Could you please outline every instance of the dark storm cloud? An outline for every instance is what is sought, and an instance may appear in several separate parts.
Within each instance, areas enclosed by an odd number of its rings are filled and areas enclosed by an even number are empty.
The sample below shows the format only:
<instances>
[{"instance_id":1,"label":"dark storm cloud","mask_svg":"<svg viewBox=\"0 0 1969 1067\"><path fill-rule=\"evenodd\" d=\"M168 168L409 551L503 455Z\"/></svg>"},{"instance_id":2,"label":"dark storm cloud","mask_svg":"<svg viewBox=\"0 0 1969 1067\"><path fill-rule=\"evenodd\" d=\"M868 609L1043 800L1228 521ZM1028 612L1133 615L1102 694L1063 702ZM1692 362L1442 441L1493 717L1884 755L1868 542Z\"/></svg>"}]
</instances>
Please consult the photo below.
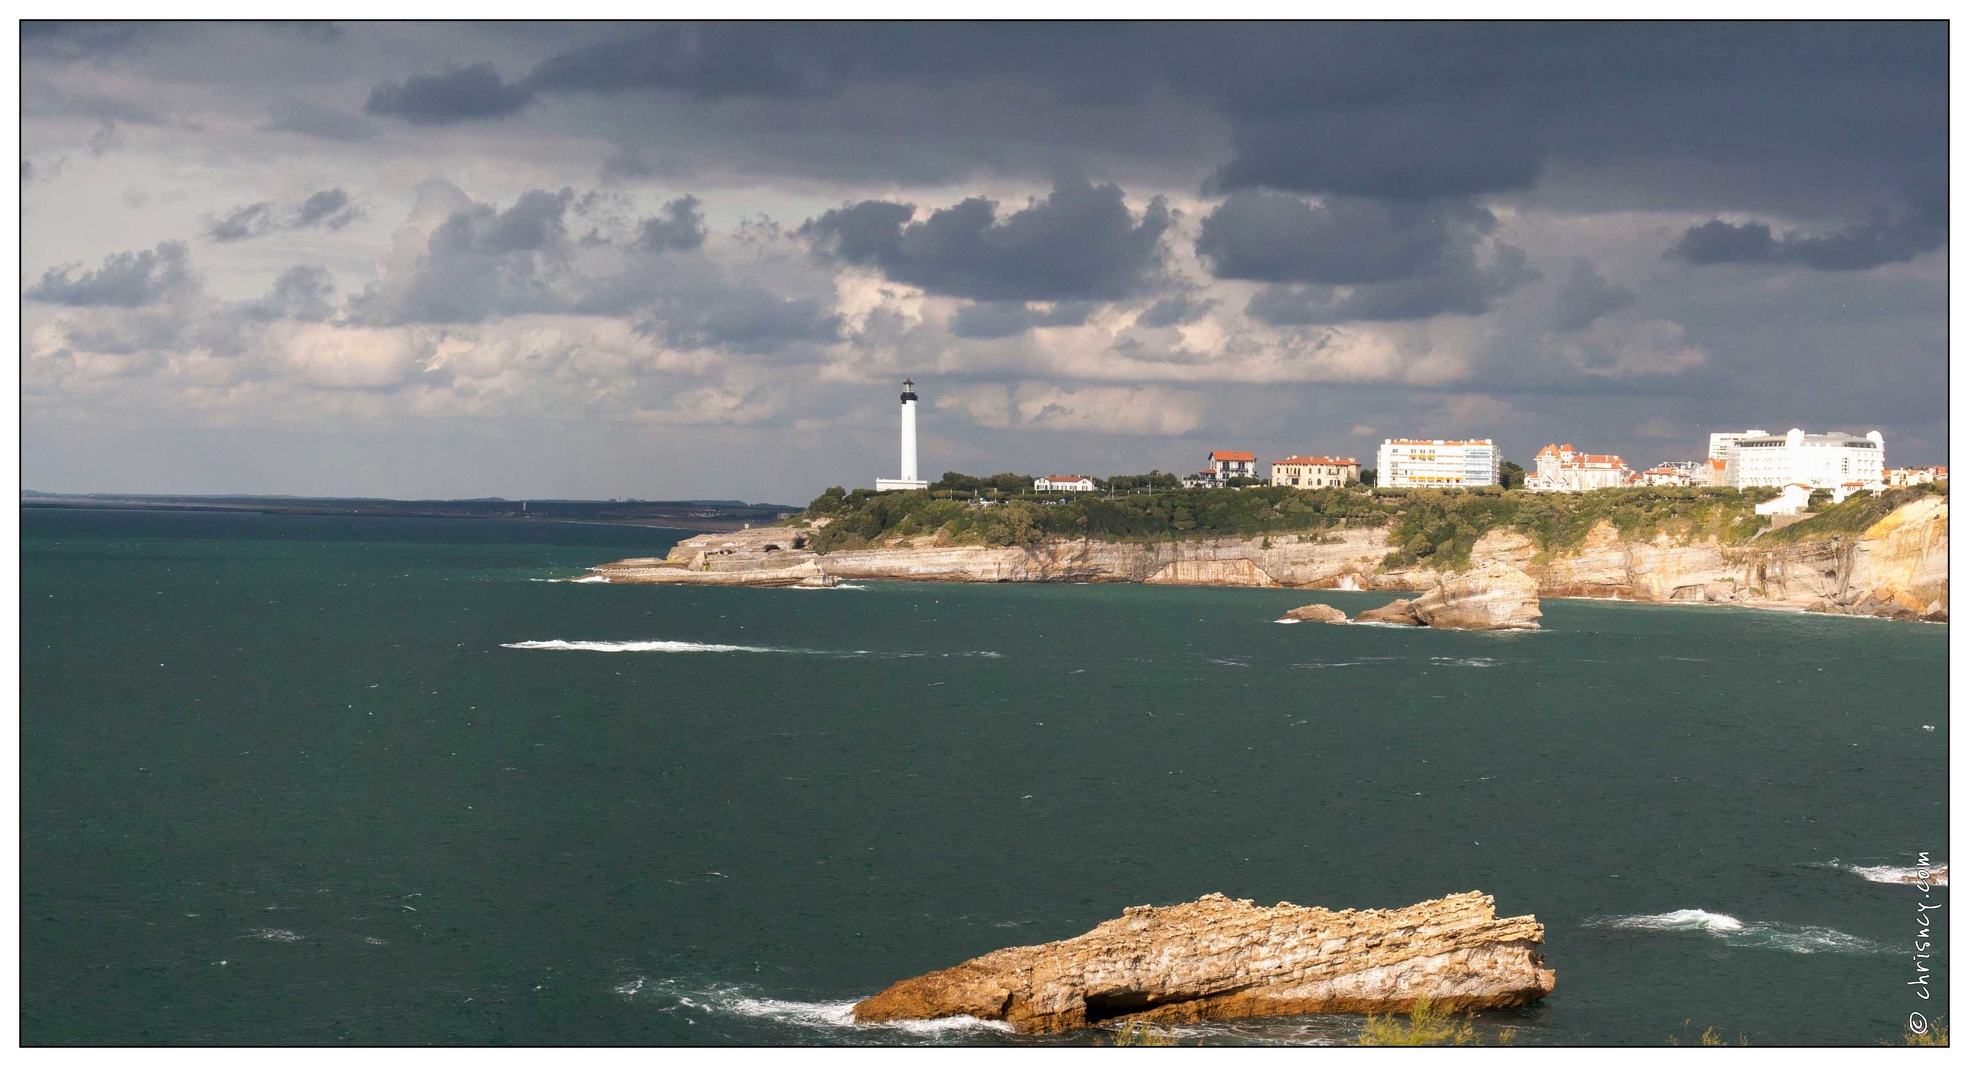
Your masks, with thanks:
<instances>
[{"instance_id":1,"label":"dark storm cloud","mask_svg":"<svg viewBox=\"0 0 1969 1067\"><path fill-rule=\"evenodd\" d=\"M1092 305L1075 302L1062 303L1046 309L1035 309L1022 302L989 302L969 304L959 308L951 318L950 329L956 336L974 339L988 339L1012 336L1036 327L1076 326L1084 323L1092 310Z\"/></svg>"},{"instance_id":2,"label":"dark storm cloud","mask_svg":"<svg viewBox=\"0 0 1969 1067\"><path fill-rule=\"evenodd\" d=\"M829 343L840 339L840 320L816 299L782 297L751 281L728 285L707 280L684 291L667 293L658 310L658 316L643 327L673 347L690 349L720 348L753 353L772 353L799 342Z\"/></svg>"},{"instance_id":3,"label":"dark storm cloud","mask_svg":"<svg viewBox=\"0 0 1969 1067\"><path fill-rule=\"evenodd\" d=\"M1610 282L1600 275L1591 262L1582 257L1575 257L1557 295L1552 322L1555 329L1564 332L1585 329L1602 316L1627 307L1635 303L1635 296L1631 289Z\"/></svg>"},{"instance_id":4,"label":"dark storm cloud","mask_svg":"<svg viewBox=\"0 0 1969 1067\"><path fill-rule=\"evenodd\" d=\"M700 247L708 236L700 201L697 197L687 195L665 203L657 216L643 220L638 229L638 245L645 250L654 252L671 251L691 251Z\"/></svg>"},{"instance_id":5,"label":"dark storm cloud","mask_svg":"<svg viewBox=\"0 0 1969 1067\"><path fill-rule=\"evenodd\" d=\"M156 303L191 284L188 249L182 241L166 241L149 250L117 253L105 258L101 268L71 277L77 266L46 270L38 283L28 289L25 296L33 300L76 307L110 306L137 307Z\"/></svg>"},{"instance_id":6,"label":"dark storm cloud","mask_svg":"<svg viewBox=\"0 0 1969 1067\"><path fill-rule=\"evenodd\" d=\"M1546 151L1529 116L1497 112L1483 105L1456 102L1413 107L1375 107L1349 112L1316 113L1303 118L1237 121L1232 134L1233 158L1218 170L1210 185L1220 191L1260 188L1401 200L1420 200L1529 188L1539 175Z\"/></svg>"},{"instance_id":7,"label":"dark storm cloud","mask_svg":"<svg viewBox=\"0 0 1969 1067\"><path fill-rule=\"evenodd\" d=\"M1421 205L1393 204L1332 196L1316 207L1297 197L1268 193L1234 194L1202 221L1196 248L1216 277L1263 281L1344 284L1392 281L1436 269L1448 260L1463 255L1496 226L1491 212L1460 201Z\"/></svg>"},{"instance_id":8,"label":"dark storm cloud","mask_svg":"<svg viewBox=\"0 0 1969 1067\"><path fill-rule=\"evenodd\" d=\"M1723 194L1754 202L1807 174L1848 188L1943 161L1947 67L1946 35L1939 23L1753 24L1495 24L1397 23L1200 25L734 24L591 28L598 40L549 53L512 81L485 64L378 84L371 111L433 124L513 114L540 94L647 94L713 117L692 132L737 146L786 137L786 108L804 108L831 133L803 136L800 151L752 156L754 165L810 174L856 156L878 158L897 176L927 165L910 153L934 153L959 169L1003 166L1015 140L1027 168L1056 169L1061 155L1157 151L1132 122L1085 122L1090 115L1202 109L1229 138L1230 157L1195 161L1219 191L1253 188L1411 200L1528 189L1558 160L1586 166L1642 161L1681 171L1684 202ZM1042 123L993 124L1003 105L990 86L1015 86L1039 107ZM888 121L905 102L911 136L897 139ZM1786 166L1746 186L1744 164ZM1700 167L1711 167L1705 186L1685 180Z\"/></svg>"},{"instance_id":9,"label":"dark storm cloud","mask_svg":"<svg viewBox=\"0 0 1969 1067\"><path fill-rule=\"evenodd\" d=\"M412 76L399 82L385 82L374 87L363 109L370 115L397 117L418 125L438 125L467 120L499 118L522 110L532 99L532 90L505 82L489 62L462 67L453 67L440 74Z\"/></svg>"},{"instance_id":10,"label":"dark storm cloud","mask_svg":"<svg viewBox=\"0 0 1969 1067\"><path fill-rule=\"evenodd\" d=\"M1668 255L1698 266L1722 264L1784 264L1826 271L1868 270L1885 264L1905 262L1943 247L1947 239L1947 196L1930 193L1898 216L1879 210L1867 221L1821 237L1792 232L1776 237L1768 223L1733 224L1716 219L1690 228Z\"/></svg>"},{"instance_id":11,"label":"dark storm cloud","mask_svg":"<svg viewBox=\"0 0 1969 1067\"><path fill-rule=\"evenodd\" d=\"M1127 208L1118 185L1093 186L1083 179L1060 179L1048 197L1000 219L995 202L975 197L911 223L912 206L871 200L826 212L800 229L820 248L847 262L878 267L888 278L938 293L982 300L1031 300L1118 299L1142 288L1162 262L1160 242L1172 219L1161 197L1152 201L1138 221Z\"/></svg>"},{"instance_id":12,"label":"dark storm cloud","mask_svg":"<svg viewBox=\"0 0 1969 1067\"><path fill-rule=\"evenodd\" d=\"M1479 315L1489 312L1499 298L1540 276L1527 266L1524 253L1515 247L1499 245L1493 265L1480 268L1471 257L1457 255L1423 273L1393 281L1356 285L1343 298L1330 286L1268 286L1247 303L1246 315L1271 325L1300 325L1360 321L1401 321L1425 319L1438 315Z\"/></svg>"},{"instance_id":13,"label":"dark storm cloud","mask_svg":"<svg viewBox=\"0 0 1969 1067\"><path fill-rule=\"evenodd\" d=\"M301 203L284 205L266 201L239 206L208 222L204 232L208 238L223 243L239 241L285 230L318 229L335 232L364 217L365 211L340 187L313 193Z\"/></svg>"},{"instance_id":14,"label":"dark storm cloud","mask_svg":"<svg viewBox=\"0 0 1969 1067\"><path fill-rule=\"evenodd\" d=\"M240 305L240 311L250 319L261 320L292 319L311 322L325 321L334 314L333 298L335 286L328 272L323 268L312 266L297 266L282 272L267 297Z\"/></svg>"}]
</instances>

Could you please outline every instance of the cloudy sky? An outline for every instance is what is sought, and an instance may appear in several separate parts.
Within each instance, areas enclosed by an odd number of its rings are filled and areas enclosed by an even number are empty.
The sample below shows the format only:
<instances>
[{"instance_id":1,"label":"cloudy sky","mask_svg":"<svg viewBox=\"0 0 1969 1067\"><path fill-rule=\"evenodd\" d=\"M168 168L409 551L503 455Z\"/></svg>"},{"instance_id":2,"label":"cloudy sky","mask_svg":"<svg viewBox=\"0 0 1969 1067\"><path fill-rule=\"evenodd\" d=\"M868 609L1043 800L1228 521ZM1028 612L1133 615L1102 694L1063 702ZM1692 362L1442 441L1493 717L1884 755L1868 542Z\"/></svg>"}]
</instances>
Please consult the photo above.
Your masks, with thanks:
<instances>
[{"instance_id":1,"label":"cloudy sky","mask_svg":"<svg viewBox=\"0 0 1969 1067\"><path fill-rule=\"evenodd\" d=\"M1701 455L1716 428L1883 430L1891 465L1946 462L1947 38L1942 23L1881 25L707 26L588 24L28 25L22 48L23 480L37 490L545 497L726 497L791 502L895 473L895 396L905 374L920 383L924 471L1105 473L1197 469L1210 448L1370 457L1382 436L1492 436L1521 464L1549 440L1620 453L1636 464Z\"/></svg>"}]
</instances>

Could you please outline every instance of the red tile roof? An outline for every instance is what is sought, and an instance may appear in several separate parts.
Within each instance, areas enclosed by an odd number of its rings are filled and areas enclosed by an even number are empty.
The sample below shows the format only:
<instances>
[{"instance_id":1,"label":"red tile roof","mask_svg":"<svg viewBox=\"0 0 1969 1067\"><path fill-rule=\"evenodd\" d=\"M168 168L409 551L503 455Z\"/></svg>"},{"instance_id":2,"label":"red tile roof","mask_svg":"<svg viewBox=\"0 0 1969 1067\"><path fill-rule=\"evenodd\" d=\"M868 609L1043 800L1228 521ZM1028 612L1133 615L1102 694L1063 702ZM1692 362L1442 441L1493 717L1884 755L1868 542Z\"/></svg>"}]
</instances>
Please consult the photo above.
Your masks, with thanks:
<instances>
[{"instance_id":1,"label":"red tile roof","mask_svg":"<svg viewBox=\"0 0 1969 1067\"><path fill-rule=\"evenodd\" d=\"M1229 451L1211 451L1210 458L1213 462L1222 461L1236 461L1255 462L1255 455L1249 452Z\"/></svg>"},{"instance_id":2,"label":"red tile roof","mask_svg":"<svg viewBox=\"0 0 1969 1067\"><path fill-rule=\"evenodd\" d=\"M1352 458L1345 459L1323 457L1291 457L1273 461L1273 467L1284 465L1358 465L1358 461Z\"/></svg>"}]
</instances>

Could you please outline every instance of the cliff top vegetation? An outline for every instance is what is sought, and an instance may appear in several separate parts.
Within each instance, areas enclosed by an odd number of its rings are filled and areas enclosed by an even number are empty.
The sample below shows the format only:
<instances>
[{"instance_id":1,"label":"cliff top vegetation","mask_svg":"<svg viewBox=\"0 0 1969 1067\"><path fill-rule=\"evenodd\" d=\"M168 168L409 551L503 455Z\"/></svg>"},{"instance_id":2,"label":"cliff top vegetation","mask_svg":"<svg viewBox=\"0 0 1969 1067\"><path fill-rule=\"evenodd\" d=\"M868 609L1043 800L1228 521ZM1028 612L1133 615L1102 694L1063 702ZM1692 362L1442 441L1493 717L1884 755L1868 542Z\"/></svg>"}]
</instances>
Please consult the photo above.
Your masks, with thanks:
<instances>
[{"instance_id":1,"label":"cliff top vegetation","mask_svg":"<svg viewBox=\"0 0 1969 1067\"><path fill-rule=\"evenodd\" d=\"M1140 541L1279 535L1333 535L1349 527L1388 527L1392 550L1383 565L1391 568L1424 563L1457 567L1467 564L1471 549L1486 532L1499 529L1521 531L1547 552L1578 546L1601 519L1610 522L1624 539L1645 540L1662 533L1696 537L1714 535L1726 543L1744 542L1769 525L1753 508L1772 491L1717 488L1645 487L1572 494L1532 494L1493 486L1447 490L1401 490L1349 487L1308 489L1269 486L1196 490L1138 487L1131 493L1033 496L1030 477L1009 474L980 478L950 473L926 490L885 493L830 487L791 523L831 520L811 540L822 554L932 535L941 543L993 546L1033 545L1053 538Z\"/></svg>"}]
</instances>

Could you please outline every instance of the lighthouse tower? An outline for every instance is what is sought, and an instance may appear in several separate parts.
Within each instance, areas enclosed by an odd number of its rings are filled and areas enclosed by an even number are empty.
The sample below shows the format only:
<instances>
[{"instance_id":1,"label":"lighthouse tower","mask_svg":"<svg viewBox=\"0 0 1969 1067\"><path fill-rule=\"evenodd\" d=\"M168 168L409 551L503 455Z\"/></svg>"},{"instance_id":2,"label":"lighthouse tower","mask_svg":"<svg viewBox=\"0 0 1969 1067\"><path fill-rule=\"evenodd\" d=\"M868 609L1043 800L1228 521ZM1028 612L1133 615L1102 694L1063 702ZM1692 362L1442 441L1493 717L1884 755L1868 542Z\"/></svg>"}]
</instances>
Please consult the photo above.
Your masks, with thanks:
<instances>
[{"instance_id":1,"label":"lighthouse tower","mask_svg":"<svg viewBox=\"0 0 1969 1067\"><path fill-rule=\"evenodd\" d=\"M876 488L878 492L901 490L926 489L929 483L919 480L917 466L916 409L918 398L911 380L906 379L900 401L901 414L900 446L901 454L900 477L896 479L877 479Z\"/></svg>"}]
</instances>

